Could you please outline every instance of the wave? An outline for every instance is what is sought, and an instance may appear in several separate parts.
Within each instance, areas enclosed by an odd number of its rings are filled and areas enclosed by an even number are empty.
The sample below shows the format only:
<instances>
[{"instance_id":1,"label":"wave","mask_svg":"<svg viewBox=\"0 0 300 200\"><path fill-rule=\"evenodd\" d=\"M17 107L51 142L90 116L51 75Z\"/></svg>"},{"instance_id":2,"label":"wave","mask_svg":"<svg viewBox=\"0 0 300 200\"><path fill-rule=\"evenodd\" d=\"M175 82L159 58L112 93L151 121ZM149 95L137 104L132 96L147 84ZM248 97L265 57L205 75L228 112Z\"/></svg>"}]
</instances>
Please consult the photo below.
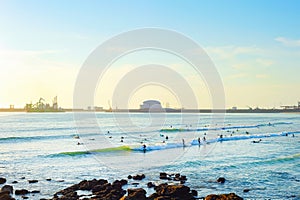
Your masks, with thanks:
<instances>
[{"instance_id":1,"label":"wave","mask_svg":"<svg viewBox=\"0 0 300 200\"><path fill-rule=\"evenodd\" d=\"M67 135L53 135L35 136L28 136L20 137L22 136L8 137L0 138L0 143L15 142L26 142L34 140L47 140L60 139L73 138L79 135L75 134L69 134ZM92 133L90 134L86 134L83 136L94 136L99 134Z\"/></svg>"},{"instance_id":2,"label":"wave","mask_svg":"<svg viewBox=\"0 0 300 200\"><path fill-rule=\"evenodd\" d=\"M71 156L86 155L94 153L100 153L111 152L128 151L132 151L132 148L128 146L121 146L117 147L112 147L108 148L98 149L87 151L83 151L67 152L62 152L57 154L53 154L49 156L51 157L62 156Z\"/></svg>"},{"instance_id":3,"label":"wave","mask_svg":"<svg viewBox=\"0 0 300 200\"><path fill-rule=\"evenodd\" d=\"M185 144L181 143L159 143L149 144L145 147L141 145L131 145L115 147L99 149L92 150L88 151L66 152L59 153L58 155L65 155L72 156L89 154L94 153L105 153L123 151L128 151L143 152L154 151L170 149L177 148L189 147L197 145L199 145L199 143L197 139L195 139L190 142ZM295 132L290 132L272 133L268 134L252 135L244 135L234 136L222 138L215 138L200 142L200 145L202 145L219 142L233 141L242 140L253 139L257 139L269 137L276 137L285 136L293 134L300 134L300 131L293 131Z\"/></svg>"},{"instance_id":4,"label":"wave","mask_svg":"<svg viewBox=\"0 0 300 200\"><path fill-rule=\"evenodd\" d=\"M253 128L257 128L271 126L281 125L285 125L294 124L290 122L277 122L275 123L269 123L253 125L242 125L236 126L218 127L212 127L214 128L204 127L195 129L185 128L165 128L160 130L160 132L186 132L191 131L196 132L200 131L219 130L223 130L240 129Z\"/></svg>"}]
</instances>

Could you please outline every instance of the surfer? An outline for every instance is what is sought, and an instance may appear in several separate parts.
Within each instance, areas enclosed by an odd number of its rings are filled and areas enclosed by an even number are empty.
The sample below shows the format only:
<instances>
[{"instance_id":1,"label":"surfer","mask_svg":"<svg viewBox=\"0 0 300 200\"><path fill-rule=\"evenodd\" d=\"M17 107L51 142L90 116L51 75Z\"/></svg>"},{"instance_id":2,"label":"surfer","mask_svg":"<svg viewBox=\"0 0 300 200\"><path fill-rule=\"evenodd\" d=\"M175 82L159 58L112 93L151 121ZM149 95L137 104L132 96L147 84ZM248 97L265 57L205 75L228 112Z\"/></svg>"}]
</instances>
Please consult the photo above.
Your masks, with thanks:
<instances>
[{"instance_id":1,"label":"surfer","mask_svg":"<svg viewBox=\"0 0 300 200\"><path fill-rule=\"evenodd\" d=\"M293 132L292 137L295 137L294 133Z\"/></svg>"},{"instance_id":2,"label":"surfer","mask_svg":"<svg viewBox=\"0 0 300 200\"><path fill-rule=\"evenodd\" d=\"M199 136L198 139L198 144L200 145L201 140Z\"/></svg>"},{"instance_id":3,"label":"surfer","mask_svg":"<svg viewBox=\"0 0 300 200\"><path fill-rule=\"evenodd\" d=\"M206 137L203 137L203 141L205 142L206 141Z\"/></svg>"},{"instance_id":4,"label":"surfer","mask_svg":"<svg viewBox=\"0 0 300 200\"><path fill-rule=\"evenodd\" d=\"M166 140L168 140L168 136L166 136Z\"/></svg>"},{"instance_id":5,"label":"surfer","mask_svg":"<svg viewBox=\"0 0 300 200\"><path fill-rule=\"evenodd\" d=\"M252 141L252 143L259 143L263 140L259 139L258 141Z\"/></svg>"},{"instance_id":6,"label":"surfer","mask_svg":"<svg viewBox=\"0 0 300 200\"><path fill-rule=\"evenodd\" d=\"M185 141L186 140L182 139L183 147L185 147Z\"/></svg>"},{"instance_id":7,"label":"surfer","mask_svg":"<svg viewBox=\"0 0 300 200\"><path fill-rule=\"evenodd\" d=\"M143 144L143 151L145 154L146 150L146 144Z\"/></svg>"}]
</instances>

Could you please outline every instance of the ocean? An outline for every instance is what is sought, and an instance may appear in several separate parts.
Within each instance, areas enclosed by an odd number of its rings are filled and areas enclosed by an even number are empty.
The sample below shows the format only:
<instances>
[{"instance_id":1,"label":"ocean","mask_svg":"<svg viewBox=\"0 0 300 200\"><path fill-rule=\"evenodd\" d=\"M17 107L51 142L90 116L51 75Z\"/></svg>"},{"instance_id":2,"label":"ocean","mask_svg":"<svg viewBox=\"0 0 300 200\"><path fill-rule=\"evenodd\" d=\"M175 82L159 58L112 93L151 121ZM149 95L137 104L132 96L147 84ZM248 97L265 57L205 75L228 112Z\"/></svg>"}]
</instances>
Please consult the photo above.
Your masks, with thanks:
<instances>
[{"instance_id":1,"label":"ocean","mask_svg":"<svg viewBox=\"0 0 300 200\"><path fill-rule=\"evenodd\" d=\"M198 196L203 197L212 193L217 194L234 192L245 199L300 199L300 114L230 114L214 116L210 114L166 113L77 113L67 112L65 113L0 113L0 177L5 177L8 184L13 185L14 189L40 190L39 194L28 194L29 199L51 198L55 192L85 179L87 180L104 178L112 181L118 179L126 178L130 175L144 173L147 177L139 183L139 187L145 187L148 196L154 189L147 189L146 184L150 181L157 183L163 182L159 179L159 172L180 173L188 177L186 185L198 191ZM222 185L215 181L220 177L224 177L227 181ZM31 185L27 180L39 180ZM15 199L22 199L19 195ZM130 184L126 187L135 187ZM249 188L249 192L243 191Z\"/></svg>"}]
</instances>

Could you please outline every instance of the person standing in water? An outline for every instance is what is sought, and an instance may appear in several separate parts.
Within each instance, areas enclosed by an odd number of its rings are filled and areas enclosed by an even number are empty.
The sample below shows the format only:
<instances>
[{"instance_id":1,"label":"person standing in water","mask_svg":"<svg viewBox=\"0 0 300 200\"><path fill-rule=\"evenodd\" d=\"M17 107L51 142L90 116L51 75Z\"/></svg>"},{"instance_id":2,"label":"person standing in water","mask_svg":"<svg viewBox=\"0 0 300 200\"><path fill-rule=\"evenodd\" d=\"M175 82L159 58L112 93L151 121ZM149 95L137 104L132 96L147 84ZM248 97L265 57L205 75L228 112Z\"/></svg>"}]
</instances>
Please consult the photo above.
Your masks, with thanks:
<instances>
[{"instance_id":1,"label":"person standing in water","mask_svg":"<svg viewBox=\"0 0 300 200\"><path fill-rule=\"evenodd\" d=\"M182 139L183 147L185 147L185 141L186 140Z\"/></svg>"},{"instance_id":2,"label":"person standing in water","mask_svg":"<svg viewBox=\"0 0 300 200\"><path fill-rule=\"evenodd\" d=\"M198 137L198 143L200 146L201 141L200 137Z\"/></svg>"}]
</instances>

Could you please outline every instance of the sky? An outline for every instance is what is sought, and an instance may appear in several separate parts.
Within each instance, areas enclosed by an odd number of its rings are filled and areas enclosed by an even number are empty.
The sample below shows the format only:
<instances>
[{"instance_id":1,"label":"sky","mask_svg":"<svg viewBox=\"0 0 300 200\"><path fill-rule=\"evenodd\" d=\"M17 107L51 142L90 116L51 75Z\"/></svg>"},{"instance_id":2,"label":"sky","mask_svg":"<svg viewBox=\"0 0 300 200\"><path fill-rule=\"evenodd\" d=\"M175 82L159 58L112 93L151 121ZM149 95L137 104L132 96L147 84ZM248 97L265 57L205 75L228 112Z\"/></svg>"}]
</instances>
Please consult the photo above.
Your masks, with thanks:
<instances>
[{"instance_id":1,"label":"sky","mask_svg":"<svg viewBox=\"0 0 300 200\"><path fill-rule=\"evenodd\" d=\"M142 0L83 1L75 0L47 0L43 1L33 0L0 0L0 107L9 107L10 103L18 107L23 107L26 103L38 101L41 96L48 102L52 101L53 97L58 96L59 106L70 109L73 105L73 95L76 79L84 62L93 51L104 42L116 35L135 29L150 27L172 30L187 36L196 42L205 50L217 69L223 84L227 109L234 106L239 108L256 107L272 108L284 105L295 105L300 99L300 58L300 2L296 0L268 0L264 1L252 0L209 0L191 1L167 0L163 1L155 0L150 1ZM179 73L189 84L197 99L199 108L212 108L211 92L205 84L205 80L197 75L187 63L175 56L160 52L146 51L140 51L123 57L112 64L109 69L100 79L95 94L94 105L107 108L111 103L113 107L118 107L118 102L112 100L112 96L119 81L132 70L144 64L158 63L168 66ZM167 103L170 107L189 107L189 105L183 105L175 94L166 87L162 87L158 84L139 86L130 96L127 107L137 108L143 100L152 99L160 100L164 107Z\"/></svg>"}]
</instances>

